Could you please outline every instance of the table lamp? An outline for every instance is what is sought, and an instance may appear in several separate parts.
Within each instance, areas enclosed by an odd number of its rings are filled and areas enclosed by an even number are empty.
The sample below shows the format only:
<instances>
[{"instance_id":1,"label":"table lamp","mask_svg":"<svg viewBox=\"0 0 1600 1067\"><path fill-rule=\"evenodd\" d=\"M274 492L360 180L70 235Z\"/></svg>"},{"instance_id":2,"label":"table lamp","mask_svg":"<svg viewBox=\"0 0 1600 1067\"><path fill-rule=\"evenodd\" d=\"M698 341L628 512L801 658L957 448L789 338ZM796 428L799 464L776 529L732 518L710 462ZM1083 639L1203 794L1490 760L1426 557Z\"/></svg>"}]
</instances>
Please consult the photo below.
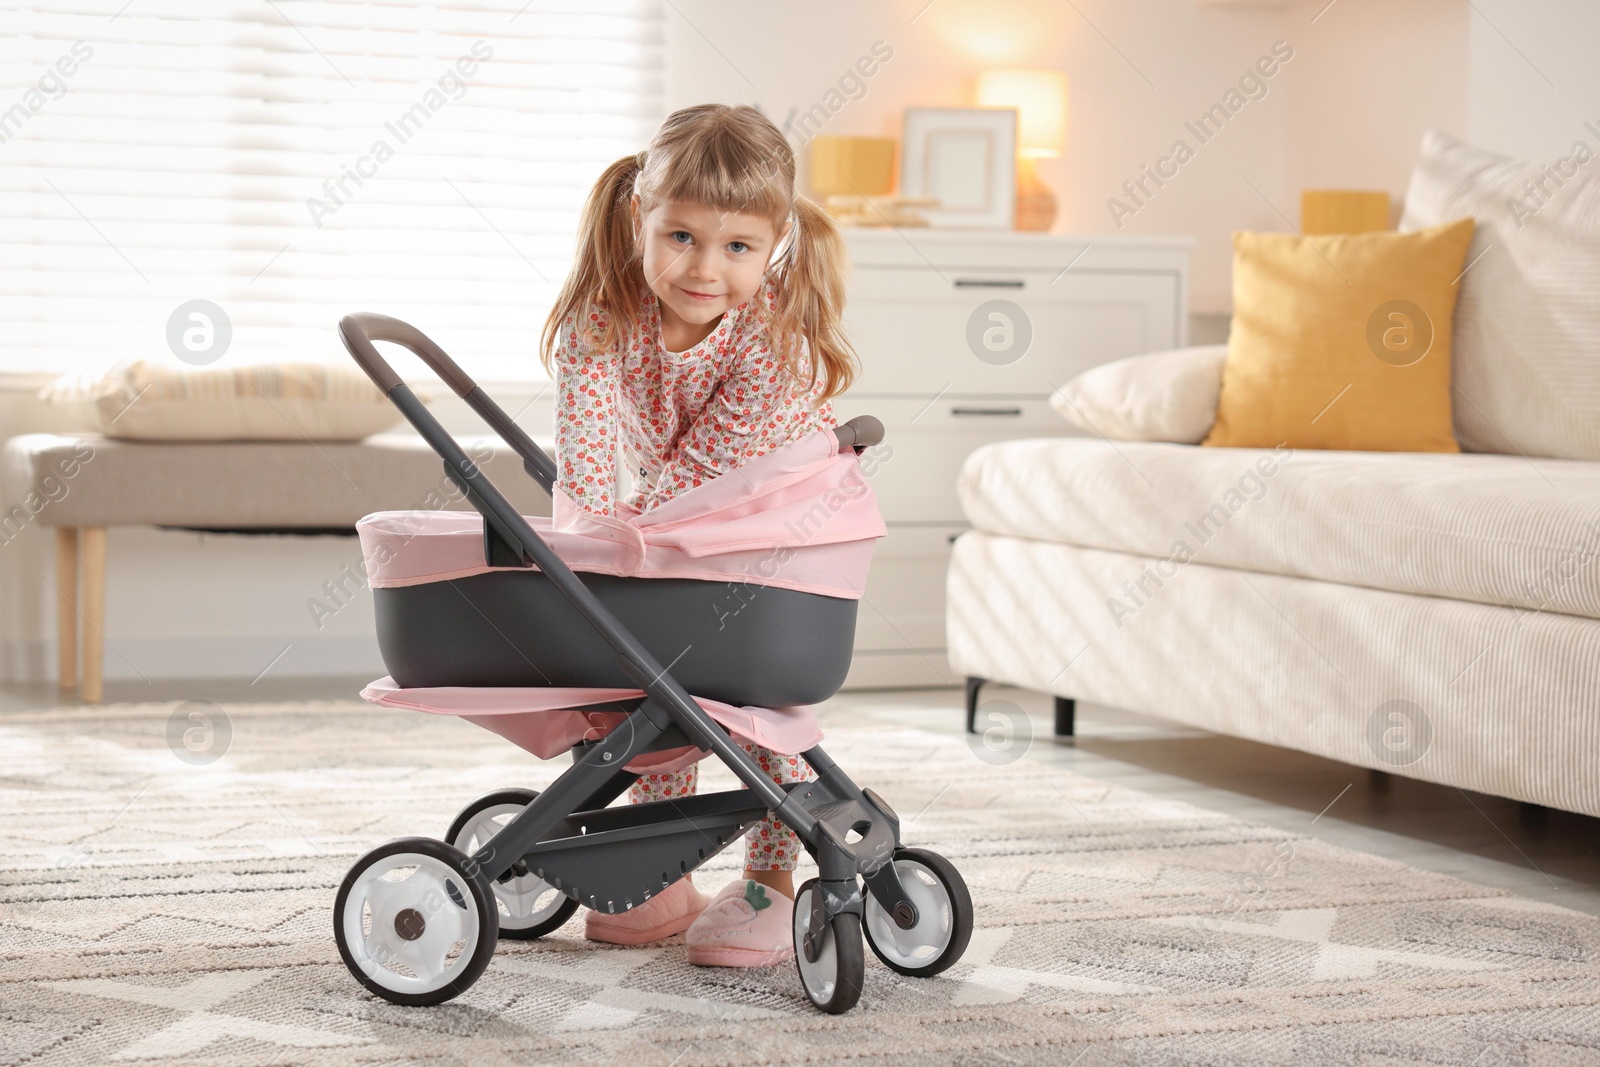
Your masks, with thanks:
<instances>
[{"instance_id":1,"label":"table lamp","mask_svg":"<svg viewBox=\"0 0 1600 1067\"><path fill-rule=\"evenodd\" d=\"M1018 177L1014 228L1029 231L1049 231L1057 212L1056 198L1036 174L1035 162L1039 158L1058 158L1064 149L1069 86L1065 74L1056 70L1011 68L985 71L979 75L976 106L1018 109Z\"/></svg>"}]
</instances>

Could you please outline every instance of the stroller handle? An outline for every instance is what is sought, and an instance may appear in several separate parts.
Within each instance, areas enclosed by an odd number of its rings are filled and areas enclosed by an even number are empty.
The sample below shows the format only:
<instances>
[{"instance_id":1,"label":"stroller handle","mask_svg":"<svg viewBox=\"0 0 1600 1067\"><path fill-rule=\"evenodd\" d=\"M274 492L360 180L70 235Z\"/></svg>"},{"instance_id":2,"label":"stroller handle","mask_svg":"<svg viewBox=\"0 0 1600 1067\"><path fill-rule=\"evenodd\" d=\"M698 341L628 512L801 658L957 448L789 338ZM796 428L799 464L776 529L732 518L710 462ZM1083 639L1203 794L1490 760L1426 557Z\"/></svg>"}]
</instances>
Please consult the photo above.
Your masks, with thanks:
<instances>
[{"instance_id":1,"label":"stroller handle","mask_svg":"<svg viewBox=\"0 0 1600 1067\"><path fill-rule=\"evenodd\" d=\"M613 648L621 671L656 702L673 712L671 717L697 747L716 753L770 809L784 808L790 826L809 840L817 831L817 819L766 774L724 729L714 724L662 664L619 621L503 495L376 350L372 341L383 340L401 344L426 362L523 457L528 470L550 491L555 477L554 461L527 437L436 344L411 325L381 314L350 314L340 321L340 335L353 358L443 460L445 472L484 519L485 562L490 566L537 567ZM881 437L881 424L861 418L846 424L849 434L839 434L841 447L866 446L874 424Z\"/></svg>"}]
</instances>

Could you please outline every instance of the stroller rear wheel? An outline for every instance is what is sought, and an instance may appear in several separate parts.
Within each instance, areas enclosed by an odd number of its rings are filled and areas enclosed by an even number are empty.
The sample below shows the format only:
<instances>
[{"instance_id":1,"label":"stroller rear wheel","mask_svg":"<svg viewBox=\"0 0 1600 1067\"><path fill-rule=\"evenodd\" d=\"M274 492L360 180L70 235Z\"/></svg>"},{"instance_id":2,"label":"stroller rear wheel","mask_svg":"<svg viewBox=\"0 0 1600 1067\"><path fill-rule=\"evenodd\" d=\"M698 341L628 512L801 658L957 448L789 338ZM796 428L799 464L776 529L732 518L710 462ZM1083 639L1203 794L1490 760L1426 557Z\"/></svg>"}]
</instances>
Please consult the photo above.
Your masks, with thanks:
<instances>
[{"instance_id":1,"label":"stroller rear wheel","mask_svg":"<svg viewBox=\"0 0 1600 1067\"><path fill-rule=\"evenodd\" d=\"M518 864L506 878L490 884L499 910L499 936L510 939L530 940L539 938L561 927L578 910L579 904ZM471 857L496 835L506 822L519 813L539 795L535 790L513 788L489 793L470 804L454 819L445 840Z\"/></svg>"},{"instance_id":2,"label":"stroller rear wheel","mask_svg":"<svg viewBox=\"0 0 1600 1067\"><path fill-rule=\"evenodd\" d=\"M793 929L797 969L807 996L817 1008L833 1015L849 1011L859 1000L864 981L864 954L860 915L845 911L834 917L808 952L806 940L814 900L821 892L820 881L811 878L801 886L795 896Z\"/></svg>"},{"instance_id":3,"label":"stroller rear wheel","mask_svg":"<svg viewBox=\"0 0 1600 1067\"><path fill-rule=\"evenodd\" d=\"M368 990L392 1003L408 1006L428 1006L446 1002L472 986L488 965L496 946L498 911L486 878L470 858L449 844L423 837L398 838L369 852L354 864L337 892L334 908L334 931L340 954L353 976Z\"/></svg>"},{"instance_id":4,"label":"stroller rear wheel","mask_svg":"<svg viewBox=\"0 0 1600 1067\"><path fill-rule=\"evenodd\" d=\"M864 904L864 935L876 956L891 969L907 976L928 977L941 973L960 959L969 942L973 924L973 907L969 892L958 870L942 856L924 849L906 848L896 850L893 859L899 878L916 910L916 924L904 930L870 893Z\"/></svg>"}]
</instances>

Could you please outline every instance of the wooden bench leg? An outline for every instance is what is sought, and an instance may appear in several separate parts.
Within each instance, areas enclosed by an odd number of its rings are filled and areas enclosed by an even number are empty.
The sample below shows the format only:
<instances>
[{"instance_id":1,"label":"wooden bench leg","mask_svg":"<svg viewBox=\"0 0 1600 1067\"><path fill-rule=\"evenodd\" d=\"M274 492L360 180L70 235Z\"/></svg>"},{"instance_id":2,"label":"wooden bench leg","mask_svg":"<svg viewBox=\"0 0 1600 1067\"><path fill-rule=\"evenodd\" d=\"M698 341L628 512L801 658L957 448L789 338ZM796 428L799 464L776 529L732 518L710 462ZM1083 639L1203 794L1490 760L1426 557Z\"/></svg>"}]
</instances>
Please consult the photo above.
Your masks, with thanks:
<instances>
[{"instance_id":1,"label":"wooden bench leg","mask_svg":"<svg viewBox=\"0 0 1600 1067\"><path fill-rule=\"evenodd\" d=\"M77 651L78 601L77 591L78 571L78 534L77 527L56 527L55 536L55 553L56 587L58 594L57 614L58 668L58 686L63 691L76 689L78 685Z\"/></svg>"},{"instance_id":2,"label":"wooden bench leg","mask_svg":"<svg viewBox=\"0 0 1600 1067\"><path fill-rule=\"evenodd\" d=\"M105 527L83 527L81 533L82 573L84 626L83 639L83 675L81 697L84 704L100 704L103 697L103 681L105 594L107 532Z\"/></svg>"}]
</instances>

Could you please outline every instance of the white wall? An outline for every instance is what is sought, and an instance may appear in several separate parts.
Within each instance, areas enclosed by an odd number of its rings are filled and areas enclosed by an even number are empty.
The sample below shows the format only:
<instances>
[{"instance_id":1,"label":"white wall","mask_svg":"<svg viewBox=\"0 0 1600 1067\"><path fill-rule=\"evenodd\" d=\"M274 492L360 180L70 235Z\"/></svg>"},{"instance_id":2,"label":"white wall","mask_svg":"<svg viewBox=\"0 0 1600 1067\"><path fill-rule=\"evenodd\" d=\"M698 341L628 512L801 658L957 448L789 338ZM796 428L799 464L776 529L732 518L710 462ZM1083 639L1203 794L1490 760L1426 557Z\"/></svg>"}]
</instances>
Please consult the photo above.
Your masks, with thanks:
<instances>
[{"instance_id":1,"label":"white wall","mask_svg":"<svg viewBox=\"0 0 1600 1067\"><path fill-rule=\"evenodd\" d=\"M1458 136L1466 136L1469 6L1462 0L1408 0L1404 4L1340 0L1315 23L1298 30L1300 44L1290 84L1284 142L1286 198L1297 207L1292 217L1298 222L1298 190L1311 187L1381 189L1391 192L1396 219L1424 130L1437 125ZM1298 11L1286 21L1303 21Z\"/></svg>"},{"instance_id":2,"label":"white wall","mask_svg":"<svg viewBox=\"0 0 1600 1067\"><path fill-rule=\"evenodd\" d=\"M1075 7L1050 0L902 0L874 5L831 0L780 9L760 19L732 0L675 0L668 14L668 109L706 100L760 104L776 122L819 101L851 64L881 38L895 55L830 121L823 132L897 136L906 105L969 106L978 72L989 66L1045 66L1066 70L1072 87L1067 152L1039 169L1060 200L1057 233L1115 232L1106 200L1184 137L1197 154L1125 224L1123 233L1192 233L1198 237L1191 306L1200 313L1228 311L1232 230L1285 228L1298 221L1298 193L1304 186L1378 188L1402 195L1422 133L1431 125L1464 131L1468 6L1464 0L1339 0L1317 17L1322 2L1256 6L1176 0L1079 0ZM1295 55L1267 85L1267 96L1246 105L1216 138L1202 146L1184 128L1281 39Z\"/></svg>"},{"instance_id":3,"label":"white wall","mask_svg":"<svg viewBox=\"0 0 1600 1067\"><path fill-rule=\"evenodd\" d=\"M1518 156L1545 159L1567 154L1576 140L1585 140L1592 151L1600 147L1595 134L1583 128L1588 120L1600 125L1600 67L1595 54L1600 45L1600 4L1590 0L1476 0L1470 23L1470 70L1467 139L1484 147Z\"/></svg>"}]
</instances>

